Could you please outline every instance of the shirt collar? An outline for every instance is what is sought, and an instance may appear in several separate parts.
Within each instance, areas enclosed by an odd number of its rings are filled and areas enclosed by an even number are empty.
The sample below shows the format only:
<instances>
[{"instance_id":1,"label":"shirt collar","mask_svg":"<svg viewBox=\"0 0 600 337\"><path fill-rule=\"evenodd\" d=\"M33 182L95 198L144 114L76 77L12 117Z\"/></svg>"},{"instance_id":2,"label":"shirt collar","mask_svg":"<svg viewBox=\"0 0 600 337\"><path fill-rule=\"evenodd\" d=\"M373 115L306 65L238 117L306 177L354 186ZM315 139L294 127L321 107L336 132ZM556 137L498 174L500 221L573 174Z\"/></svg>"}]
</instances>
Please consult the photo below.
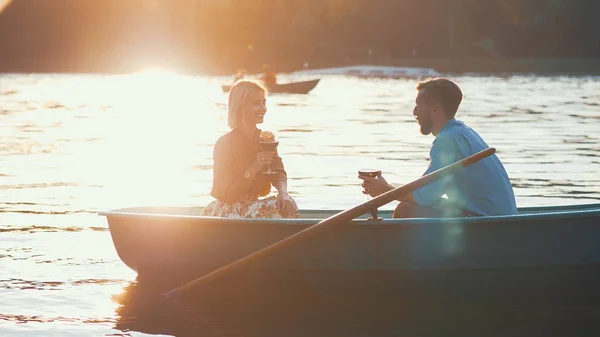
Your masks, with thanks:
<instances>
[{"instance_id":1,"label":"shirt collar","mask_svg":"<svg viewBox=\"0 0 600 337\"><path fill-rule=\"evenodd\" d=\"M458 121L454 118L452 118L452 119L448 121L440 131L438 134L451 127L458 124Z\"/></svg>"}]
</instances>

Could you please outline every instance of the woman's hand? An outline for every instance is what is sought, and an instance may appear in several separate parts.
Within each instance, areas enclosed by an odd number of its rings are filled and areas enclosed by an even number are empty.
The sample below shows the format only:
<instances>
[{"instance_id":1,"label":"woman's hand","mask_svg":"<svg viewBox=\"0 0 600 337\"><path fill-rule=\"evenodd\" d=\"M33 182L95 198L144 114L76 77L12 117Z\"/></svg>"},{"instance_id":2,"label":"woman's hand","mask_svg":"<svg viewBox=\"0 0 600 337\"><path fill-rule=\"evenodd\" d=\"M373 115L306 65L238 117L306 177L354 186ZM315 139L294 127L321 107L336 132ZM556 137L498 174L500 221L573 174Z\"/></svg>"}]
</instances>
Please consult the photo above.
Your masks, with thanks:
<instances>
[{"instance_id":1,"label":"woman's hand","mask_svg":"<svg viewBox=\"0 0 600 337\"><path fill-rule=\"evenodd\" d=\"M254 167L257 171L262 169L263 166L266 165L273 163L274 151L263 151L257 153L256 156L254 163Z\"/></svg>"},{"instance_id":2,"label":"woman's hand","mask_svg":"<svg viewBox=\"0 0 600 337\"><path fill-rule=\"evenodd\" d=\"M282 193L278 193L276 203L277 208L280 215L285 218L294 217L298 214L298 208L296 202L292 198L286 191Z\"/></svg>"}]
</instances>

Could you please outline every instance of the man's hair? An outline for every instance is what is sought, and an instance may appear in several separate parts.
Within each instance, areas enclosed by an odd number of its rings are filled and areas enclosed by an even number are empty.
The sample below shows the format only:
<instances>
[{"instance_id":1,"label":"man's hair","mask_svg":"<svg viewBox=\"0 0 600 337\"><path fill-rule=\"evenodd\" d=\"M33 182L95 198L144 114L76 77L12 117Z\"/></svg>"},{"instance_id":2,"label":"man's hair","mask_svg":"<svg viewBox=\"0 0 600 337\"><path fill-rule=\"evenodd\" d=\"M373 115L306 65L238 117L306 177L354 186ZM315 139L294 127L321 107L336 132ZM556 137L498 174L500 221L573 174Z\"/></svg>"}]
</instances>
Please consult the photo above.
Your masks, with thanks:
<instances>
[{"instance_id":1,"label":"man's hair","mask_svg":"<svg viewBox=\"0 0 600 337\"><path fill-rule=\"evenodd\" d=\"M263 85L256 81L250 80L239 80L230 88L227 108L228 112L228 126L232 129L238 128L243 126L243 113L248 107L248 97L255 92L262 92L267 96L267 90Z\"/></svg>"},{"instance_id":2,"label":"man's hair","mask_svg":"<svg viewBox=\"0 0 600 337\"><path fill-rule=\"evenodd\" d=\"M422 95L425 101L430 104L436 103L440 105L449 118L454 118L463 97L461 90L455 83L445 78L435 77L437 78L429 78L418 83L416 89L419 91L425 90Z\"/></svg>"}]
</instances>

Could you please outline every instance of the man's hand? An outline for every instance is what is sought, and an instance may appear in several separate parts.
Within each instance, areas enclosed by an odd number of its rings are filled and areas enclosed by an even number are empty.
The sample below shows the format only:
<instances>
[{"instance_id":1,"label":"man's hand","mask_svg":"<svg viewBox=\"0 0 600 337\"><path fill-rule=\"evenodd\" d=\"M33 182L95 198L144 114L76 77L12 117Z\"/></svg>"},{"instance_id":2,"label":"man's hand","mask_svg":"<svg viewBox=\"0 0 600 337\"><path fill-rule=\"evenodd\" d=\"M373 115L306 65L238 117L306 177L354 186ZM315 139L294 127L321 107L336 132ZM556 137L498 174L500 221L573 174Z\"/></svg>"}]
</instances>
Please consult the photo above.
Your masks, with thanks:
<instances>
[{"instance_id":1,"label":"man's hand","mask_svg":"<svg viewBox=\"0 0 600 337\"><path fill-rule=\"evenodd\" d=\"M375 178L363 176L358 175L358 178L364 181L361 185L364 188L363 193L371 196L376 197L380 195L393 189L394 187L389 184L383 177L382 175L379 175Z\"/></svg>"}]
</instances>

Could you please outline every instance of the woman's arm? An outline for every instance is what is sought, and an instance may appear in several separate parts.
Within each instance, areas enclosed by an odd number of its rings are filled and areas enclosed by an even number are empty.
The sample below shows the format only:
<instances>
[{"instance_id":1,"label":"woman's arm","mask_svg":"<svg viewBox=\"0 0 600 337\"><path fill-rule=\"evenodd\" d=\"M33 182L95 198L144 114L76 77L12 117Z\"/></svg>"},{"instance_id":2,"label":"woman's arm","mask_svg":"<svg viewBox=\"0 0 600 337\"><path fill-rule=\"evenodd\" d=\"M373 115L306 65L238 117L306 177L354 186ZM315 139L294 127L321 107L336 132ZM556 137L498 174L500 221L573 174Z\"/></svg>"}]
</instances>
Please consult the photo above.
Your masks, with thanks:
<instances>
[{"instance_id":1,"label":"woman's arm","mask_svg":"<svg viewBox=\"0 0 600 337\"><path fill-rule=\"evenodd\" d=\"M271 184L275 187L280 194L283 193L287 194L287 174L283 164L282 159L278 154L276 149L273 157L273 161L271 164L271 170L276 173L270 176L270 180Z\"/></svg>"},{"instance_id":2,"label":"woman's arm","mask_svg":"<svg viewBox=\"0 0 600 337\"><path fill-rule=\"evenodd\" d=\"M288 194L287 187L287 182L283 180L278 180L273 186L275 187L279 194Z\"/></svg>"},{"instance_id":3,"label":"woman's arm","mask_svg":"<svg viewBox=\"0 0 600 337\"><path fill-rule=\"evenodd\" d=\"M285 218L292 218L298 216L298 207L296 203L289 194L287 188L287 175L281 158L276 151L270 168L276 173L270 177L272 185L276 188L278 192L276 204L279 214Z\"/></svg>"}]
</instances>

